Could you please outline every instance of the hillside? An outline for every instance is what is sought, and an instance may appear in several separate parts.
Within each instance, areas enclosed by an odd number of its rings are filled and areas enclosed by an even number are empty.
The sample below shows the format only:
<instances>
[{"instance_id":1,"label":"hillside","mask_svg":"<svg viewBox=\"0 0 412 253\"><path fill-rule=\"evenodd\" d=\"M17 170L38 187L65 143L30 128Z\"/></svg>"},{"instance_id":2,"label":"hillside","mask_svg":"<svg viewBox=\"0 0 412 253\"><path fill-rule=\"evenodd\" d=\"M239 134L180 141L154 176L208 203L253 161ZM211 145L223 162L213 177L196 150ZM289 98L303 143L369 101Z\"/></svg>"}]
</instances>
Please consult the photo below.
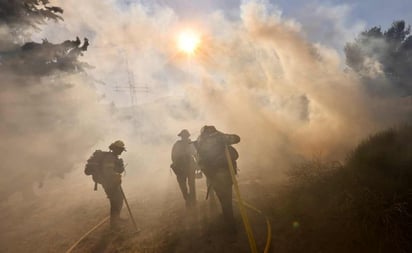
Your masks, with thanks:
<instances>
[{"instance_id":1,"label":"hillside","mask_svg":"<svg viewBox=\"0 0 412 253\"><path fill-rule=\"evenodd\" d=\"M274 233L274 252L412 252L412 126L399 128L386 130L371 136L359 144L348 156L345 164L323 162L319 159L314 159L298 166L290 174L290 182L272 203L281 203L267 208L273 217Z\"/></svg>"}]
</instances>

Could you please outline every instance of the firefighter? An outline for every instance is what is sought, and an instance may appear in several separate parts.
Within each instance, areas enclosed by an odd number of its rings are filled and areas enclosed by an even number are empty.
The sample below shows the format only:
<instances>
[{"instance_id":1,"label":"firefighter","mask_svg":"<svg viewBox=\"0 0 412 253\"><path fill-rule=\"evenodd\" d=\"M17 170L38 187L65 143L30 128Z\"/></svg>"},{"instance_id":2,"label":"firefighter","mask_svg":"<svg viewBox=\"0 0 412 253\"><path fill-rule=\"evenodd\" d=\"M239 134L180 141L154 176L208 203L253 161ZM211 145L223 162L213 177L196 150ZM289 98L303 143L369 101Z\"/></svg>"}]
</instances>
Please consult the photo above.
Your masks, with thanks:
<instances>
[{"instance_id":1,"label":"firefighter","mask_svg":"<svg viewBox=\"0 0 412 253\"><path fill-rule=\"evenodd\" d=\"M198 153L198 163L208 182L208 189L213 188L218 198L222 208L223 216L229 228L236 230L233 212L232 201L232 186L233 184L227 159L225 153L225 149L228 148L233 164L236 165L236 160L238 157L237 151L229 145L235 144L240 142L240 136L233 134L226 134L219 131L213 126L205 126L201 129L201 133L196 142L196 146Z\"/></svg>"},{"instance_id":2,"label":"firefighter","mask_svg":"<svg viewBox=\"0 0 412 253\"><path fill-rule=\"evenodd\" d=\"M172 162L171 167L175 174L181 191L187 207L195 205L196 201L195 179L196 163L196 156L197 152L193 143L190 139L190 134L188 130L184 129L177 135L182 138L174 143L172 150L171 155Z\"/></svg>"},{"instance_id":3,"label":"firefighter","mask_svg":"<svg viewBox=\"0 0 412 253\"><path fill-rule=\"evenodd\" d=\"M110 224L112 229L119 229L120 215L123 204L123 196L121 188L121 175L124 171L124 167L123 160L119 158L122 152L126 151L124 141L118 140L109 145L109 151L104 152L99 150L95 151L91 158L87 162L85 170L85 175L92 175L95 185L95 190L97 190L97 184L101 184L110 202Z\"/></svg>"}]
</instances>

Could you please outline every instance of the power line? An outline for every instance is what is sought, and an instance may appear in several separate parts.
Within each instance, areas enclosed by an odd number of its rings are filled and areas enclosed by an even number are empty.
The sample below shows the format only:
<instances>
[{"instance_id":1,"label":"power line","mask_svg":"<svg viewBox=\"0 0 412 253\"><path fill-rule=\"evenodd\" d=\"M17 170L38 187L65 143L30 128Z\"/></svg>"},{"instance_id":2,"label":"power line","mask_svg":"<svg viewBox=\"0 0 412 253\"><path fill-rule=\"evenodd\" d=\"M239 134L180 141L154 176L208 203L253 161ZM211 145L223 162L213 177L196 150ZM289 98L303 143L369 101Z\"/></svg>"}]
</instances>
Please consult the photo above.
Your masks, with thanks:
<instances>
[{"instance_id":1,"label":"power line","mask_svg":"<svg viewBox=\"0 0 412 253\"><path fill-rule=\"evenodd\" d=\"M122 54L124 59L126 69L127 79L127 85L118 85L114 86L114 91L117 92L129 92L131 106L133 107L136 105L137 99L137 93L149 93L150 89L148 88L147 83L137 82L143 85L141 85L137 86L135 81L134 72L131 70L128 59L124 50L122 50Z\"/></svg>"}]
</instances>

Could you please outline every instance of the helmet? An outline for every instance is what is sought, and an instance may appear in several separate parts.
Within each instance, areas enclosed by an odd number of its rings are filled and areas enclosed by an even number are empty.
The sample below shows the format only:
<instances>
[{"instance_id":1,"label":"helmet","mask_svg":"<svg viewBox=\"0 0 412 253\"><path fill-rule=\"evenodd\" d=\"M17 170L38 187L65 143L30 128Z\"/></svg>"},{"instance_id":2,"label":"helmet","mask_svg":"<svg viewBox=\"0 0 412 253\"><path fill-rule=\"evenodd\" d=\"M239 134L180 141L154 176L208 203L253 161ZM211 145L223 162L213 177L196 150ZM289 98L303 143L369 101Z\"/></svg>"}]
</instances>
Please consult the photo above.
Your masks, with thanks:
<instances>
[{"instance_id":1,"label":"helmet","mask_svg":"<svg viewBox=\"0 0 412 253\"><path fill-rule=\"evenodd\" d=\"M189 137L190 135L189 131L187 129L183 129L178 135L178 136L183 137Z\"/></svg>"},{"instance_id":2,"label":"helmet","mask_svg":"<svg viewBox=\"0 0 412 253\"><path fill-rule=\"evenodd\" d=\"M213 133L217 131L215 127L216 126L210 125L211 126L206 125L202 127L200 133L201 131L201 135L205 134L207 135Z\"/></svg>"},{"instance_id":3,"label":"helmet","mask_svg":"<svg viewBox=\"0 0 412 253\"><path fill-rule=\"evenodd\" d=\"M126 151L124 142L120 140L118 140L114 142L109 146L110 151L111 150L113 150L115 148L120 148L124 150L125 151Z\"/></svg>"}]
</instances>

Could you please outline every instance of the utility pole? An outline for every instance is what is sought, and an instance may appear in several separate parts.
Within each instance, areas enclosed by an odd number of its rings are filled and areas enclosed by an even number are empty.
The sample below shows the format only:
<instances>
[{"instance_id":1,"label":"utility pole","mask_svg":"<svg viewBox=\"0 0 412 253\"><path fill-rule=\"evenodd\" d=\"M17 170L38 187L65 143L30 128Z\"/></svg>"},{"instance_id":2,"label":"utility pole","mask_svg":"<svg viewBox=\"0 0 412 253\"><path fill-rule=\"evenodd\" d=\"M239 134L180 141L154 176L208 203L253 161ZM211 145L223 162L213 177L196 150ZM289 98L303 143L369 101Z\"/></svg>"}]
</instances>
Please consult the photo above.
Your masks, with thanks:
<instances>
[{"instance_id":1,"label":"utility pole","mask_svg":"<svg viewBox=\"0 0 412 253\"><path fill-rule=\"evenodd\" d=\"M135 80L134 76L134 72L131 70L128 59L124 51L122 51L122 55L124 58L127 77L127 85L120 85L122 86L117 85L114 87L114 91L119 92L129 92L130 100L130 104L133 109L136 105L137 99L137 93L149 93L150 91L146 83L142 84L144 85L137 86Z\"/></svg>"},{"instance_id":2,"label":"utility pole","mask_svg":"<svg viewBox=\"0 0 412 253\"><path fill-rule=\"evenodd\" d=\"M146 83L142 83L142 85L138 86L136 84L133 70L130 67L130 65L126 54L123 49L122 51L122 55L124 58L125 65L127 77L127 84L125 85L117 85L114 87L114 91L119 92L128 92L130 97L130 115L132 122L133 126L137 126L138 123L135 116L136 116L137 95L138 91L140 93L149 93L150 91Z\"/></svg>"}]
</instances>

